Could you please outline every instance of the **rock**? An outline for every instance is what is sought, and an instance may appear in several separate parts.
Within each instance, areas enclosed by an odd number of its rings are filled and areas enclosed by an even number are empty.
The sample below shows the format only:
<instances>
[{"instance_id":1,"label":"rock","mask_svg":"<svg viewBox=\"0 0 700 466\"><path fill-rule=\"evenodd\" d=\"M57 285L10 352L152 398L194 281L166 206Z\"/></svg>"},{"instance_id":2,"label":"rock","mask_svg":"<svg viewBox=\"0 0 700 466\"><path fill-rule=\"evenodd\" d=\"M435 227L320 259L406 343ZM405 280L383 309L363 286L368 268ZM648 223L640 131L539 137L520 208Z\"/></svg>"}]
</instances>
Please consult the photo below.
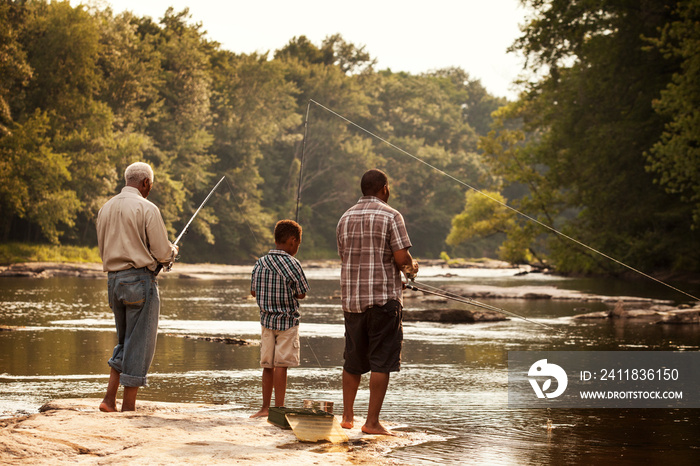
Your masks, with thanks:
<instances>
[{"instance_id":1,"label":"rock","mask_svg":"<svg viewBox=\"0 0 700 466\"><path fill-rule=\"evenodd\" d=\"M576 319L580 319L582 320L589 319L606 319L610 318L610 312L608 311L600 311L598 312L593 312L582 314L576 315L572 318Z\"/></svg>"},{"instance_id":2,"label":"rock","mask_svg":"<svg viewBox=\"0 0 700 466\"><path fill-rule=\"evenodd\" d=\"M667 312L658 323L661 324L696 324L700 323L700 307L697 307L688 309L686 308Z\"/></svg>"},{"instance_id":3,"label":"rock","mask_svg":"<svg viewBox=\"0 0 700 466\"><path fill-rule=\"evenodd\" d=\"M98 410L100 399L66 399L53 401L43 406L40 413L29 416L0 420L0 464L90 464L135 464L166 465L186 463L196 464L247 465L270 464L330 464L345 465L396 464L385 456L390 450L429 441L438 441L440 437L418 432L397 432L397 437L363 436L359 426L346 431L351 441L346 445L336 445L331 449L319 444L298 442L292 431L281 429L267 422L265 418L249 419L247 413L235 412L226 406L145 401L137 400L137 411L126 413L103 413Z\"/></svg>"},{"instance_id":4,"label":"rock","mask_svg":"<svg viewBox=\"0 0 700 466\"><path fill-rule=\"evenodd\" d=\"M217 342L239 346L259 346L259 341L253 341L234 338L217 336L206 336L192 335L184 334L186 335L176 334L168 334L168 336L175 336L190 339L202 340L207 341Z\"/></svg>"},{"instance_id":5,"label":"rock","mask_svg":"<svg viewBox=\"0 0 700 466\"><path fill-rule=\"evenodd\" d=\"M13 331L24 328L26 327L21 327L4 325L0 325L0 331Z\"/></svg>"},{"instance_id":6,"label":"rock","mask_svg":"<svg viewBox=\"0 0 700 466\"><path fill-rule=\"evenodd\" d=\"M442 289L452 294L465 297L497 299L526 299L557 300L566 300L588 302L616 302L621 301L627 304L635 303L644 304L667 304L671 301L657 300L645 298L622 296L624 297L596 295L572 290L560 289L554 286L526 286L504 287L468 284L470 285L454 285L444 286Z\"/></svg>"},{"instance_id":7,"label":"rock","mask_svg":"<svg viewBox=\"0 0 700 466\"><path fill-rule=\"evenodd\" d=\"M102 270L102 264L88 263L64 263L42 262L34 262L30 263L19 263L11 265L0 272L0 277L46 278L58 276L71 276L83 278L104 278L105 274Z\"/></svg>"},{"instance_id":8,"label":"rock","mask_svg":"<svg viewBox=\"0 0 700 466\"><path fill-rule=\"evenodd\" d=\"M618 302L611 311L606 311L587 313L574 316L573 318L581 320L586 319L612 319L616 321L668 324L691 324L700 323L700 305L689 309L687 304L676 307L665 305L655 304L640 308L636 307L631 309L626 309L622 302Z\"/></svg>"},{"instance_id":9,"label":"rock","mask_svg":"<svg viewBox=\"0 0 700 466\"><path fill-rule=\"evenodd\" d=\"M502 314L496 311L482 310L454 309L431 309L429 310L404 310L403 319L406 322L418 322L422 321L448 323L470 323L485 322L504 321L509 319Z\"/></svg>"}]
</instances>

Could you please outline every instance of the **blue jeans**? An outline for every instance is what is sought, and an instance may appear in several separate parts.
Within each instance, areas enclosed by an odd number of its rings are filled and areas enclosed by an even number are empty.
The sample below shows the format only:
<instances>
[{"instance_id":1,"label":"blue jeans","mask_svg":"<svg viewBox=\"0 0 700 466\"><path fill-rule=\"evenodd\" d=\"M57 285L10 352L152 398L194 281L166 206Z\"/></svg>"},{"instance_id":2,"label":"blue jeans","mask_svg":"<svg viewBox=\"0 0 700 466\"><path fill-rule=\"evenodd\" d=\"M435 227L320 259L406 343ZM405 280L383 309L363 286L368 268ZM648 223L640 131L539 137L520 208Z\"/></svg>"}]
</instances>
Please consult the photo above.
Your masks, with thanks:
<instances>
[{"instance_id":1,"label":"blue jeans","mask_svg":"<svg viewBox=\"0 0 700 466\"><path fill-rule=\"evenodd\" d=\"M127 387L139 387L147 385L147 373L154 357L157 337L160 303L159 292L155 274L146 268L140 268L108 273L108 291L109 303L115 318L118 341L108 365L120 373L120 383Z\"/></svg>"}]
</instances>

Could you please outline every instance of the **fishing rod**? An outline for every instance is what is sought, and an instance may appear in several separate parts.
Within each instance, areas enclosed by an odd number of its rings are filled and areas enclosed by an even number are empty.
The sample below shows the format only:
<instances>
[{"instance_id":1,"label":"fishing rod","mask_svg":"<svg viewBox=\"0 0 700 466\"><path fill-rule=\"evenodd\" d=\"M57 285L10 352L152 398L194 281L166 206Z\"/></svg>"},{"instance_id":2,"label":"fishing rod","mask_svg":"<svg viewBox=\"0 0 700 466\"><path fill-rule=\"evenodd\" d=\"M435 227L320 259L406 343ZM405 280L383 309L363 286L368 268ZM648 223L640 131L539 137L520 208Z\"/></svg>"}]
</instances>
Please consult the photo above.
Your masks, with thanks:
<instances>
[{"instance_id":1,"label":"fishing rod","mask_svg":"<svg viewBox=\"0 0 700 466\"><path fill-rule=\"evenodd\" d=\"M565 332L540 322L535 321L515 313L493 306L465 297L457 296L451 293L447 292L442 293L421 288L415 287L415 281L404 283L404 286L408 289L425 293L462 303L497 312L513 317L518 318L530 323L542 326L560 333L565 333ZM421 286L429 286L425 285L421 284Z\"/></svg>"},{"instance_id":2,"label":"fishing rod","mask_svg":"<svg viewBox=\"0 0 700 466\"><path fill-rule=\"evenodd\" d=\"M298 192L296 204L296 210L295 221L298 222L299 216L299 207L301 198L302 184L302 178L304 159L307 138L308 126L310 107L312 101L310 100L307 105L306 117L304 124L304 134L302 144L302 149L300 159L300 164L298 186Z\"/></svg>"},{"instance_id":3,"label":"fishing rod","mask_svg":"<svg viewBox=\"0 0 700 466\"><path fill-rule=\"evenodd\" d=\"M225 178L225 176L223 176L206 197L192 216L186 225L173 243L176 247L181 238L187 233L189 226L212 195ZM164 268L163 264L158 264L155 273L156 276L161 270L161 269L165 268L166 272L171 270L175 258L168 263Z\"/></svg>"}]
</instances>

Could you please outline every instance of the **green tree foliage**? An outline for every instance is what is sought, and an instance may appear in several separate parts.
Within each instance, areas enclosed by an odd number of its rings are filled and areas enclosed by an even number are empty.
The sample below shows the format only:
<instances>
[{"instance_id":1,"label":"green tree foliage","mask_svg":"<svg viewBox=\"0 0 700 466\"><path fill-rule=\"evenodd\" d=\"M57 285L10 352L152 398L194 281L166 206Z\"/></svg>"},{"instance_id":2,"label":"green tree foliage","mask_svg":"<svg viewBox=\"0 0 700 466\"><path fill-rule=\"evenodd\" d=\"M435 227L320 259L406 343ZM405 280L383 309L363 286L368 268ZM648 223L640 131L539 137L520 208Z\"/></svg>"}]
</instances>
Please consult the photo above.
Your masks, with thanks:
<instances>
[{"instance_id":1,"label":"green tree foliage","mask_svg":"<svg viewBox=\"0 0 700 466\"><path fill-rule=\"evenodd\" d=\"M525 2L536 12L513 47L527 56L530 67L545 74L539 81L531 83L518 102L502 110L493 132L481 142L496 173L503 176L507 188L526 192L512 204L535 218L628 264L647 270L666 270L700 263L689 221L689 210L678 197L667 193L654 183L653 176L645 170L645 155L660 138L667 120L652 109L652 104L680 69L678 59L650 46L646 37L655 37L664 26L674 20L675 1L580 1L534 0ZM595 271L618 271L616 265L599 255L578 248L560 236L553 235L540 253L549 253L560 270ZM543 232L535 227L529 236L534 246ZM523 229L513 229L513 234L521 234Z\"/></svg>"},{"instance_id":2,"label":"green tree foliage","mask_svg":"<svg viewBox=\"0 0 700 466\"><path fill-rule=\"evenodd\" d=\"M452 217L460 211L464 197L465 187L441 174L439 170L473 186L489 185L492 181L486 172L477 150L478 136L468 119L478 120L484 112L496 109L496 104L491 107L474 105L481 100L479 83L471 80L463 70L448 69L418 76L382 72L375 84L377 95L371 106L371 118L364 123L379 135L386 135L387 141L425 162L421 162L386 144L375 142L377 154L381 157L376 165L386 171L391 180L393 203L403 213L412 236L415 254L437 257L444 248L444 242L449 230Z\"/></svg>"},{"instance_id":3,"label":"green tree foliage","mask_svg":"<svg viewBox=\"0 0 700 466\"><path fill-rule=\"evenodd\" d=\"M66 188L67 183L71 180L70 163L66 155L54 152L49 136L50 118L44 113L37 111L32 117L26 118L22 125L13 125L11 133L0 140L0 177L4 180L0 185L0 203L3 213L7 212L4 223L4 234L7 238L14 217L37 226L43 235L49 242L57 244L64 227L73 227L76 214L80 206L76 193ZM27 236L32 232L28 229Z\"/></svg>"},{"instance_id":4,"label":"green tree foliage","mask_svg":"<svg viewBox=\"0 0 700 466\"><path fill-rule=\"evenodd\" d=\"M670 52L638 38L665 22L654 15L628 31L611 14L596 12L576 28L588 27L587 39L566 51L560 50L571 38L552 46L561 56L540 61L556 70L557 79L535 84L527 98L513 104L494 97L464 70L451 68L418 75L375 70L376 62L365 49L334 35L316 45L301 35L269 55L238 55L207 39L203 25L192 22L188 11L167 10L160 19L113 13L110 8L73 6L68 2L0 2L0 81L0 212L7 220L0 231L4 240L95 245L94 218L104 201L122 189L124 167L139 159L153 164L156 184L150 199L160 207L173 239L222 175L227 178L194 223L181 249L183 261L248 262L271 247L274 222L296 216L297 193L301 192L299 220L305 230L301 258L336 257L335 230L339 216L360 197L359 180L364 171L377 166L389 174L393 204L405 215L417 257L436 257L446 249L451 254L493 255L506 234L499 255L514 262L538 260L557 246L544 243L542 231L472 195L468 186L498 190L504 199L541 220L570 228L595 224L607 214L602 243L628 237L633 225L616 226L617 212L595 213L623 189L620 205L639 195L653 175L645 172L642 154L656 142L650 134L626 134L624 129L642 124L647 132L661 131L671 118L656 114L647 103L678 67L655 72L656 57ZM530 30L531 41L520 44L535 60L546 56L544 46L527 51L525 46L557 38L548 24L546 32ZM631 58L605 42L624 31L627 42L640 45ZM614 152L598 141L603 133L636 147ZM601 82L587 82L589 75L602 75L626 95L604 94ZM660 203L674 198L660 187L644 201ZM600 180L584 180L607 162L615 167ZM673 207L658 228L671 228L681 212ZM575 17L585 5L576 3L552 24ZM636 69L635 61L649 56L649 76ZM593 46L617 66L608 71ZM586 52L586 66L577 64L573 50ZM493 137L480 142L496 116ZM355 122L386 141L381 141L339 116ZM584 139L570 146L566 133ZM653 237L633 243L640 251ZM475 214L488 217L475 229ZM589 33L597 26L614 32ZM566 177L567 171L581 172L581 177ZM666 63L673 65L682 59L670 56ZM465 183L461 184L437 171L441 170ZM452 225L463 232L450 235ZM642 14L629 18L636 25ZM482 151L490 153L487 167Z\"/></svg>"},{"instance_id":5,"label":"green tree foliage","mask_svg":"<svg viewBox=\"0 0 700 466\"><path fill-rule=\"evenodd\" d=\"M277 215L288 218L293 218L297 188L301 193L301 205L299 220L305 230L303 255L323 254L327 256L336 253L335 228L341 213L359 197L359 178L366 169L374 165L372 142L352 129L343 120L333 117L315 104L309 108L309 129L305 147L297 137L294 151L288 150L287 144L277 145L276 150L268 160L273 162L264 173L285 182L285 188L266 198L275 200L274 205L287 207ZM285 69L285 79L294 85L297 91L297 109L300 125L305 120L309 99L317 101L343 115L357 119L368 115L368 99L362 85L363 75L350 75L350 71L372 65L370 60L354 47L339 41L337 37L327 41L319 48L302 36L294 39L275 54L275 59L280 61ZM298 170L303 149L304 156L300 190L298 180ZM303 126L294 129L295 134L303 134Z\"/></svg>"},{"instance_id":6,"label":"green tree foliage","mask_svg":"<svg viewBox=\"0 0 700 466\"><path fill-rule=\"evenodd\" d=\"M650 150L648 155L649 169L657 176L657 181L671 193L679 194L682 200L693 206L693 227L697 229L700 225L700 53L700 1L696 0L678 2L676 13L678 18L664 25L661 36L652 42L659 50L671 58L681 60L681 68L674 73L671 81L661 93L661 97L653 102L654 108L668 120L661 138Z\"/></svg>"},{"instance_id":7,"label":"green tree foliage","mask_svg":"<svg viewBox=\"0 0 700 466\"><path fill-rule=\"evenodd\" d=\"M11 97L16 94L21 85L25 85L31 76L31 69L26 60L26 54L19 42L20 31L24 23L23 15L25 11L13 2L0 2L0 136L7 134L13 121L10 106Z\"/></svg>"},{"instance_id":8,"label":"green tree foliage","mask_svg":"<svg viewBox=\"0 0 700 466\"><path fill-rule=\"evenodd\" d=\"M239 56L226 51L219 51L212 56L213 70L213 94L212 103L214 143L211 150L217 157L216 172L227 176L225 192L212 206L221 220L213 232L231 253L230 260L250 259L253 255L264 253L272 243L272 230L278 213L277 209L263 209L263 185L280 186L279 180L271 181L260 172L270 173L266 168L269 164L267 154L273 151L275 146L288 153L292 153L294 140L287 135L299 122L294 99L295 87L284 80L284 68L280 63L268 61L266 56L249 55ZM216 254L217 248L210 248L213 258ZM282 185L284 191L288 191L288 183Z\"/></svg>"}]
</instances>

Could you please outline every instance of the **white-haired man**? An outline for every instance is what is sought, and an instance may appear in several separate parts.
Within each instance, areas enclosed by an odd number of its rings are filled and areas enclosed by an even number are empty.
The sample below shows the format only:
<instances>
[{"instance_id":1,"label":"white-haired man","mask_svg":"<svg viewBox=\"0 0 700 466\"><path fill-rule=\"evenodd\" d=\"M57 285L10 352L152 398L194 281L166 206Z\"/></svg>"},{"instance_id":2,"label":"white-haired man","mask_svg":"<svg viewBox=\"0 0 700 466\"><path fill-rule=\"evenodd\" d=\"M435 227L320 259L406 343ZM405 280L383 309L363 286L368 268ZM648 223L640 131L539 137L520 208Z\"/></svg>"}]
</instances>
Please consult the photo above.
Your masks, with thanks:
<instances>
[{"instance_id":1,"label":"white-haired man","mask_svg":"<svg viewBox=\"0 0 700 466\"><path fill-rule=\"evenodd\" d=\"M111 369L106 395L99 407L101 411L110 412L117 411L116 398L120 382L124 387L122 411L134 411L138 388L147 385L147 373L155 353L160 303L155 271L159 263L170 263L175 257L179 249L169 241L164 223L158 207L146 199L153 185L154 175L150 165L137 161L127 167L124 174L126 184L121 193L107 201L98 213L97 224L98 243L104 271L108 273L108 298L115 317L118 342L108 363Z\"/></svg>"}]
</instances>

